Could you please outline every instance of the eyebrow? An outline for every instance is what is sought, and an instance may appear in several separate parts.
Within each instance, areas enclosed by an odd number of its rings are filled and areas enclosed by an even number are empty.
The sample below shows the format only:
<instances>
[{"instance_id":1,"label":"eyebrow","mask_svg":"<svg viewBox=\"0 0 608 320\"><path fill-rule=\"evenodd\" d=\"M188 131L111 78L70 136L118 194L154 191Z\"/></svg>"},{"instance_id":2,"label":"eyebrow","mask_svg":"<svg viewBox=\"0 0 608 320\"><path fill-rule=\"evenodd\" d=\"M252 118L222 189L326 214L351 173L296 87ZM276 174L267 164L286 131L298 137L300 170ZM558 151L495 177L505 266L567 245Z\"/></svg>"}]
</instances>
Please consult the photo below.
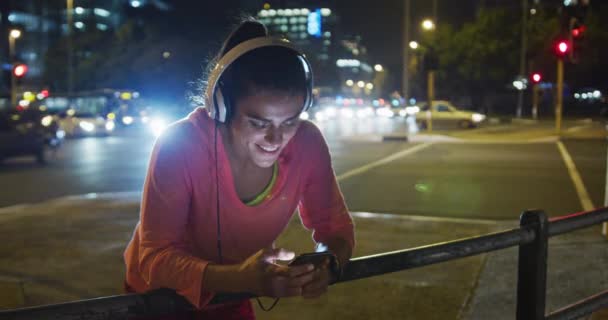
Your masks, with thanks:
<instances>
[{"instance_id":1,"label":"eyebrow","mask_svg":"<svg viewBox=\"0 0 608 320\"><path fill-rule=\"evenodd\" d=\"M272 120L257 116L258 115L252 114L246 114L246 117L251 118L265 122L272 122ZM295 115L283 121L283 122L293 120L299 117L300 114L299 113Z\"/></svg>"}]
</instances>

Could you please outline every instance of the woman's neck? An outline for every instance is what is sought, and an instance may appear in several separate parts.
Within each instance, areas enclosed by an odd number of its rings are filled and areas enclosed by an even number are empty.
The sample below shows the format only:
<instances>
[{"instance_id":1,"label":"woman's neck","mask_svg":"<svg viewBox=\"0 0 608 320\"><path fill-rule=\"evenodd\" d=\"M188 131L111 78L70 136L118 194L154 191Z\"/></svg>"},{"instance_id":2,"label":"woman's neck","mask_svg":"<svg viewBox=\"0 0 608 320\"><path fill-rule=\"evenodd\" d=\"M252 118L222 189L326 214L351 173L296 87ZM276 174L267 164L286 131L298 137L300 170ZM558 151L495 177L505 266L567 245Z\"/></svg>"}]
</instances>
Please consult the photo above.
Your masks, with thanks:
<instances>
[{"instance_id":1,"label":"woman's neck","mask_svg":"<svg viewBox=\"0 0 608 320\"><path fill-rule=\"evenodd\" d=\"M229 128L226 124L219 124L219 132L220 132L226 153L230 162L231 168L234 173L249 172L260 170L260 168L247 157L246 150L241 150L237 146L234 140L233 135Z\"/></svg>"}]
</instances>

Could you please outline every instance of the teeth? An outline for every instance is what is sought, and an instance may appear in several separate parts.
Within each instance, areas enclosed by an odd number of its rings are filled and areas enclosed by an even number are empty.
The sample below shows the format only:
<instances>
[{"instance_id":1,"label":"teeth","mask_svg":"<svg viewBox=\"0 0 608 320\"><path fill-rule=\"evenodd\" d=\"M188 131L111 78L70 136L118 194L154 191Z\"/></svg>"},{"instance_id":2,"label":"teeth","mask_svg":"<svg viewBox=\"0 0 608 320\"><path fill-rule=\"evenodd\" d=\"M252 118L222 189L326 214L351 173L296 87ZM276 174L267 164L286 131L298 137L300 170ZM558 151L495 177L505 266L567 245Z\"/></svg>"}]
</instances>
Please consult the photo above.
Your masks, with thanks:
<instances>
[{"instance_id":1,"label":"teeth","mask_svg":"<svg viewBox=\"0 0 608 320\"><path fill-rule=\"evenodd\" d=\"M266 147L258 145L259 147L268 152L273 152L277 150L278 148L278 146L272 147Z\"/></svg>"}]
</instances>

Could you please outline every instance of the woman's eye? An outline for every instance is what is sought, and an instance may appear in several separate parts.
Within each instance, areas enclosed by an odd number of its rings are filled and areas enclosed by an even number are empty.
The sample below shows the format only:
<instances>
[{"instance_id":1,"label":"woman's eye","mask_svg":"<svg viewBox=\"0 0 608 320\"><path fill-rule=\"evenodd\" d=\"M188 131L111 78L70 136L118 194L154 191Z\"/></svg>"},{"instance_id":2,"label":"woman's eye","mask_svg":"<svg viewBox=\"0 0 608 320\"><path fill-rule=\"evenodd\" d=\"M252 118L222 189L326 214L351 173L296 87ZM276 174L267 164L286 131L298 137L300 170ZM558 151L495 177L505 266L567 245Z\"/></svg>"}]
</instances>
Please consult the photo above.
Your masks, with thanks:
<instances>
[{"instance_id":1,"label":"woman's eye","mask_svg":"<svg viewBox=\"0 0 608 320\"><path fill-rule=\"evenodd\" d=\"M287 127L291 127L295 126L298 122L298 120L290 120L283 123L283 125Z\"/></svg>"},{"instance_id":2,"label":"woman's eye","mask_svg":"<svg viewBox=\"0 0 608 320\"><path fill-rule=\"evenodd\" d=\"M255 128L262 129L267 127L267 123L260 121L251 120L250 122L253 127Z\"/></svg>"}]
</instances>

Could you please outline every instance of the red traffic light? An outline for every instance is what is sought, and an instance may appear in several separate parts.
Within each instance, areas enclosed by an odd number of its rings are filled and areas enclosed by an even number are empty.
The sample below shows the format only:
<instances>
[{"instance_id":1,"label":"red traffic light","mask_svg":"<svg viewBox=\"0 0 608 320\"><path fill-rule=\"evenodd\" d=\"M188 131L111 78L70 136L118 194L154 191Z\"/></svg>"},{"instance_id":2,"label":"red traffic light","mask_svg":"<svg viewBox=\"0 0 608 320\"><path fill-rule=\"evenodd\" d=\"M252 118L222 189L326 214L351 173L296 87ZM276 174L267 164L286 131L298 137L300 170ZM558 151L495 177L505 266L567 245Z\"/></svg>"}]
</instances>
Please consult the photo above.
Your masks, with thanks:
<instances>
[{"instance_id":1,"label":"red traffic light","mask_svg":"<svg viewBox=\"0 0 608 320\"><path fill-rule=\"evenodd\" d=\"M542 77L540 73L533 73L531 77L533 82L535 83L539 83L541 81Z\"/></svg>"},{"instance_id":2,"label":"red traffic light","mask_svg":"<svg viewBox=\"0 0 608 320\"><path fill-rule=\"evenodd\" d=\"M558 41L556 47L557 53L560 55L565 55L570 50L570 46L568 42L561 40L563 41Z\"/></svg>"},{"instance_id":3,"label":"red traffic light","mask_svg":"<svg viewBox=\"0 0 608 320\"><path fill-rule=\"evenodd\" d=\"M24 76L27 73L28 69L27 65L23 64L17 64L13 69L13 73L15 77L20 78Z\"/></svg>"},{"instance_id":4,"label":"red traffic light","mask_svg":"<svg viewBox=\"0 0 608 320\"><path fill-rule=\"evenodd\" d=\"M583 25L578 26L580 27L574 28L572 29L571 33L573 38L578 38L582 36L586 29L587 28Z\"/></svg>"},{"instance_id":5,"label":"red traffic light","mask_svg":"<svg viewBox=\"0 0 608 320\"><path fill-rule=\"evenodd\" d=\"M49 96L49 90L45 89L44 89L40 91L40 93L44 98L48 98Z\"/></svg>"}]
</instances>

